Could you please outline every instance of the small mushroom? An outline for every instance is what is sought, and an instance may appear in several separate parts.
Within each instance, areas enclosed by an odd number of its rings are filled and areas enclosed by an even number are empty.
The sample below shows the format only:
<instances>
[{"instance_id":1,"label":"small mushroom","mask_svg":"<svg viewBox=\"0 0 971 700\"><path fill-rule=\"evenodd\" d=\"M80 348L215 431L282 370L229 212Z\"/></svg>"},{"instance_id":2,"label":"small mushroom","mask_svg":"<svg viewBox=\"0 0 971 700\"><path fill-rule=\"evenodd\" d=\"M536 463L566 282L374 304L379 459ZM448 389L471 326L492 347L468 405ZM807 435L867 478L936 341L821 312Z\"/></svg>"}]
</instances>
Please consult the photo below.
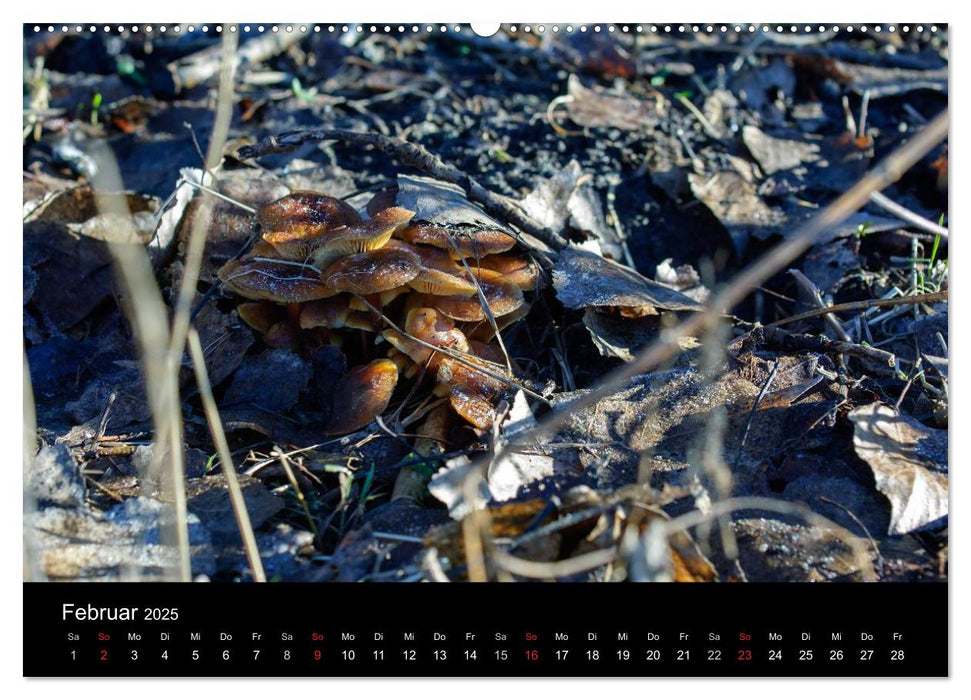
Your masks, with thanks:
<instances>
[{"instance_id":1,"label":"small mushroom","mask_svg":"<svg viewBox=\"0 0 971 700\"><path fill-rule=\"evenodd\" d=\"M516 285L523 291L531 291L537 289L541 284L542 279L538 265L528 257L514 254L497 254L484 258L479 262L480 267L490 269L502 274L506 281Z\"/></svg>"},{"instance_id":2,"label":"small mushroom","mask_svg":"<svg viewBox=\"0 0 971 700\"><path fill-rule=\"evenodd\" d=\"M417 276L421 268L421 262L417 255L407 250L395 248L381 249L348 255L331 264L325 271L323 276L326 286L334 292L349 292L354 294L367 295L390 290L406 284Z\"/></svg>"},{"instance_id":3,"label":"small mushroom","mask_svg":"<svg viewBox=\"0 0 971 700\"><path fill-rule=\"evenodd\" d=\"M389 359L380 359L360 367L354 368L339 381L334 393L334 401L330 419L325 429L326 434L335 435L351 433L368 425L387 408L398 380L398 369L394 362Z\"/></svg>"},{"instance_id":4,"label":"small mushroom","mask_svg":"<svg viewBox=\"0 0 971 700\"><path fill-rule=\"evenodd\" d=\"M503 231L465 227L452 229L423 222L412 225L398 232L397 237L409 243L432 246L446 251L453 257L457 257L478 259L490 255L507 251L515 245L515 239Z\"/></svg>"},{"instance_id":5,"label":"small mushroom","mask_svg":"<svg viewBox=\"0 0 971 700\"><path fill-rule=\"evenodd\" d=\"M519 287L506 281L501 273L483 268L472 268L473 275L481 288L492 315L498 317L512 313L521 307L524 302L523 294ZM470 297L466 297L454 295L435 298L431 304L442 313L456 320L463 321L479 321L488 318L477 294Z\"/></svg>"},{"instance_id":6,"label":"small mushroom","mask_svg":"<svg viewBox=\"0 0 971 700\"><path fill-rule=\"evenodd\" d=\"M239 318L250 327L262 333L266 333L272 326L282 320L281 307L268 301L256 301L239 304L236 308Z\"/></svg>"},{"instance_id":7,"label":"small mushroom","mask_svg":"<svg viewBox=\"0 0 971 700\"><path fill-rule=\"evenodd\" d=\"M428 365L430 369L436 369L443 356L409 337L416 338L436 347L445 347L457 352L466 353L470 350L467 340L462 332L456 328L452 321L432 308L417 308L408 312L404 329L406 336L392 329L383 330L382 336L395 348L404 353L416 364L422 366Z\"/></svg>"},{"instance_id":8,"label":"small mushroom","mask_svg":"<svg viewBox=\"0 0 971 700\"><path fill-rule=\"evenodd\" d=\"M263 341L266 346L272 348L291 348L295 342L294 333L292 325L287 321L280 321L269 327L263 335Z\"/></svg>"},{"instance_id":9,"label":"small mushroom","mask_svg":"<svg viewBox=\"0 0 971 700\"><path fill-rule=\"evenodd\" d=\"M475 286L464 277L465 268L444 250L425 245L413 245L399 241L392 241L389 245L405 247L418 255L422 262L422 269L417 277L408 283L411 288L422 293L442 295L470 296L475 293Z\"/></svg>"},{"instance_id":10,"label":"small mushroom","mask_svg":"<svg viewBox=\"0 0 971 700\"><path fill-rule=\"evenodd\" d=\"M248 299L272 301L282 303L299 303L334 296L337 292L324 284L317 270L312 266L296 262L260 257L247 257L227 262L218 272L218 276L231 290Z\"/></svg>"},{"instance_id":11,"label":"small mushroom","mask_svg":"<svg viewBox=\"0 0 971 700\"><path fill-rule=\"evenodd\" d=\"M444 358L439 365L437 376L438 387L447 388L450 402L457 413L478 429L486 431L491 429L495 416L495 406L505 387L501 382L451 358Z\"/></svg>"},{"instance_id":12,"label":"small mushroom","mask_svg":"<svg viewBox=\"0 0 971 700\"><path fill-rule=\"evenodd\" d=\"M342 256L376 250L384 247L391 238L393 233L412 219L414 212L400 207L392 207L379 212L371 219L360 224L331 232L314 253L314 263L321 267L333 260Z\"/></svg>"},{"instance_id":13,"label":"small mushroom","mask_svg":"<svg viewBox=\"0 0 971 700\"><path fill-rule=\"evenodd\" d=\"M309 235L299 230L297 231L275 231L267 232L262 235L262 241L269 244L272 248L272 257L288 260L302 261L309 260L316 250L324 245L330 234L329 230Z\"/></svg>"},{"instance_id":14,"label":"small mushroom","mask_svg":"<svg viewBox=\"0 0 971 700\"><path fill-rule=\"evenodd\" d=\"M301 234L307 238L332 229L359 224L362 219L354 208L341 200L323 194L307 191L296 191L260 207L257 212L257 218L263 232L283 231Z\"/></svg>"}]
</instances>

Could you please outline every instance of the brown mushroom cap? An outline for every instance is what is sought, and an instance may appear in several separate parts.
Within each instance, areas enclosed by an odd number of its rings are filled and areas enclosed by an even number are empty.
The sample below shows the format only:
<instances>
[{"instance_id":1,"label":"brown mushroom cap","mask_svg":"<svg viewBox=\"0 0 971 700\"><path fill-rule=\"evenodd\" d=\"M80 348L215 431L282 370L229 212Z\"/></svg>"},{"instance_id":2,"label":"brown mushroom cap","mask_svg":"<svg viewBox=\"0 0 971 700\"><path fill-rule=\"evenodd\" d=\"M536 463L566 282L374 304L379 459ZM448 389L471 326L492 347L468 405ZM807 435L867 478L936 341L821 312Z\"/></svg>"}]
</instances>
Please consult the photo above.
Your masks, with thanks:
<instances>
[{"instance_id":1,"label":"brown mushroom cap","mask_svg":"<svg viewBox=\"0 0 971 700\"><path fill-rule=\"evenodd\" d=\"M350 311L349 306L349 298L345 295L339 295L331 298L312 301L303 305L300 311L299 320L300 328L305 329L320 327L334 329L344 327Z\"/></svg>"},{"instance_id":2,"label":"brown mushroom cap","mask_svg":"<svg viewBox=\"0 0 971 700\"><path fill-rule=\"evenodd\" d=\"M281 307L268 301L256 301L239 304L236 308L239 318L250 327L262 333L266 333L273 325L282 320Z\"/></svg>"},{"instance_id":3,"label":"brown mushroom cap","mask_svg":"<svg viewBox=\"0 0 971 700\"><path fill-rule=\"evenodd\" d=\"M354 368L339 381L334 393L335 399L330 419L325 430L326 434L334 435L350 433L365 427L386 409L394 391L398 378L398 369L393 361L386 359L378 359L364 366Z\"/></svg>"},{"instance_id":4,"label":"brown mushroom cap","mask_svg":"<svg viewBox=\"0 0 971 700\"><path fill-rule=\"evenodd\" d=\"M323 278L328 288L335 292L347 292L364 295L382 292L404 285L417 276L421 269L421 262L417 255L406 250L395 248L381 249L349 255L336 261L325 270Z\"/></svg>"},{"instance_id":5,"label":"brown mushroom cap","mask_svg":"<svg viewBox=\"0 0 971 700\"><path fill-rule=\"evenodd\" d=\"M524 291L530 291L537 288L541 279L539 266L528 257L514 254L499 254L485 257L479 262L480 267L493 270L502 274L507 282L514 284Z\"/></svg>"},{"instance_id":6,"label":"brown mushroom cap","mask_svg":"<svg viewBox=\"0 0 971 700\"><path fill-rule=\"evenodd\" d=\"M409 222L414 215L412 211L399 207L392 207L377 213L372 219L357 225L329 232L314 254L315 263L321 266L339 257L347 255L380 249L386 245L394 232Z\"/></svg>"},{"instance_id":7,"label":"brown mushroom cap","mask_svg":"<svg viewBox=\"0 0 971 700\"><path fill-rule=\"evenodd\" d=\"M442 353L435 353L426 346L414 341L411 337L416 338L436 347L445 347L458 352L467 353L469 349L467 340L462 332L456 328L452 321L432 308L417 308L408 312L404 329L407 335L403 335L392 329L387 329L381 334L394 347L408 356L416 364L423 366L427 363L431 369L436 368L442 357Z\"/></svg>"},{"instance_id":8,"label":"brown mushroom cap","mask_svg":"<svg viewBox=\"0 0 971 700\"><path fill-rule=\"evenodd\" d=\"M521 307L524 302L523 294L519 287L506 281L501 273L483 268L472 268L473 275L481 288L493 316L498 317L512 313ZM470 297L456 296L445 296L432 299L429 303L445 315L459 321L478 321L488 318L477 294Z\"/></svg>"},{"instance_id":9,"label":"brown mushroom cap","mask_svg":"<svg viewBox=\"0 0 971 700\"><path fill-rule=\"evenodd\" d=\"M261 299L282 303L299 303L333 296L336 292L323 283L318 272L311 266L295 262L258 257L249 257L230 261L218 271L219 278L233 291L246 298L257 300Z\"/></svg>"},{"instance_id":10,"label":"brown mushroom cap","mask_svg":"<svg viewBox=\"0 0 971 700\"><path fill-rule=\"evenodd\" d=\"M330 233L326 231L310 234L300 230L295 231L275 231L267 232L262 235L262 240L272 246L273 256L288 260L304 261L309 259L315 251L325 243Z\"/></svg>"},{"instance_id":11,"label":"brown mushroom cap","mask_svg":"<svg viewBox=\"0 0 971 700\"><path fill-rule=\"evenodd\" d=\"M462 277L435 269L423 267L417 276L408 283L411 288L418 292L440 296L470 297L476 293L475 285Z\"/></svg>"},{"instance_id":12,"label":"brown mushroom cap","mask_svg":"<svg viewBox=\"0 0 971 700\"><path fill-rule=\"evenodd\" d=\"M283 231L299 233L305 236L311 236L336 228L360 224L361 218L354 208L341 200L323 194L307 191L296 191L260 207L257 212L257 218L263 231Z\"/></svg>"},{"instance_id":13,"label":"brown mushroom cap","mask_svg":"<svg viewBox=\"0 0 971 700\"><path fill-rule=\"evenodd\" d=\"M432 246L447 251L452 257L473 258L480 258L493 254L507 251L515 245L515 239L503 231L469 228L470 227L452 229L422 222L410 226L398 232L397 237L409 243ZM458 247L458 253L454 250Z\"/></svg>"},{"instance_id":14,"label":"brown mushroom cap","mask_svg":"<svg viewBox=\"0 0 971 700\"><path fill-rule=\"evenodd\" d=\"M495 416L495 406L505 387L502 383L466 365L446 356L438 367L437 380L439 387L448 387L450 403L459 415L480 430L490 430Z\"/></svg>"}]
</instances>

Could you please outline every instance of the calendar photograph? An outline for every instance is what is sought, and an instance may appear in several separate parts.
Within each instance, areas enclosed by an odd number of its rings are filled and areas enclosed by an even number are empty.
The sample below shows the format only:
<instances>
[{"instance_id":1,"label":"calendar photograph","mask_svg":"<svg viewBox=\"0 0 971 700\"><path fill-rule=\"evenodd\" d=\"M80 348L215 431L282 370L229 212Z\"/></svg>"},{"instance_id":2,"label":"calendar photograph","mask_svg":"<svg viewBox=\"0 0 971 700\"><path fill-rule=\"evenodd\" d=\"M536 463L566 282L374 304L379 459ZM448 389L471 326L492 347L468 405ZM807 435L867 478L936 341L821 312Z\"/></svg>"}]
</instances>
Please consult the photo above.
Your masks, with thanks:
<instances>
[{"instance_id":1,"label":"calendar photograph","mask_svg":"<svg viewBox=\"0 0 971 700\"><path fill-rule=\"evenodd\" d=\"M387 24L379 23L67 24L43 22L23 25L23 579L33 583L166 583L233 584L247 596L259 582L315 586L320 595L339 601L349 583L534 583L533 597L566 585L602 583L709 583L704 592L771 584L876 584L942 584L948 580L949 270L947 24ZM430 586L421 595L448 595L448 586Z\"/></svg>"}]
</instances>

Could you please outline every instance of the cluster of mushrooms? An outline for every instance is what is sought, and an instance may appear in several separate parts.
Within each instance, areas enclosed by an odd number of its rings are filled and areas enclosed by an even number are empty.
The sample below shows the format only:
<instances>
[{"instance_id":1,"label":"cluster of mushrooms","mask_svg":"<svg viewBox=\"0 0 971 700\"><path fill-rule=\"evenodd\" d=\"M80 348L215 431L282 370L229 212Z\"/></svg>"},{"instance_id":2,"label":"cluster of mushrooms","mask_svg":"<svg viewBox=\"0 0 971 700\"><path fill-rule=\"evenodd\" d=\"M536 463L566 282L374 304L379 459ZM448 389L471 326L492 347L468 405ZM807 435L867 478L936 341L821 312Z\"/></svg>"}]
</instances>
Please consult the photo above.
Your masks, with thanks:
<instances>
[{"instance_id":1,"label":"cluster of mushrooms","mask_svg":"<svg viewBox=\"0 0 971 700\"><path fill-rule=\"evenodd\" d=\"M539 284L539 269L527 256L512 251L517 241L505 231L447 227L412 221L415 214L379 194L368 204L366 221L347 203L322 193L296 191L257 209L262 237L247 254L224 265L217 274L229 289L250 301L238 306L239 317L262 334L267 346L350 346L367 362L351 369L336 390L332 414L326 429L329 434L346 434L365 427L386 409L400 377L416 381L434 377L434 395L448 398L456 413L482 432L491 428L497 402L507 389L508 363L494 340L496 333L527 314L529 308L523 294ZM355 336L362 338L359 349Z\"/></svg>"}]
</instances>

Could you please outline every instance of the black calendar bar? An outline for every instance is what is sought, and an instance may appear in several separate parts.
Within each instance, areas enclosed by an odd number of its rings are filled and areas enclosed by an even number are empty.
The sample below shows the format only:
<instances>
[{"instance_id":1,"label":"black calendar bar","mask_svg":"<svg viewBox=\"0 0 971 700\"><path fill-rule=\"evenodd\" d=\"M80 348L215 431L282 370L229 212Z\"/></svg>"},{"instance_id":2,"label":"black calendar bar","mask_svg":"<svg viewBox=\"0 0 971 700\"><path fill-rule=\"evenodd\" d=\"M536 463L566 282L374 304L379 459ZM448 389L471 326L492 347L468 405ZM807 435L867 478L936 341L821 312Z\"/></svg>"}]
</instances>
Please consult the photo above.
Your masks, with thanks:
<instances>
[{"instance_id":1,"label":"black calendar bar","mask_svg":"<svg viewBox=\"0 0 971 700\"><path fill-rule=\"evenodd\" d=\"M24 675L29 676L273 676L330 677L381 676L630 676L634 677L763 676L946 676L948 672L948 612L946 584L504 584L77 584L33 583L24 588Z\"/></svg>"}]
</instances>

